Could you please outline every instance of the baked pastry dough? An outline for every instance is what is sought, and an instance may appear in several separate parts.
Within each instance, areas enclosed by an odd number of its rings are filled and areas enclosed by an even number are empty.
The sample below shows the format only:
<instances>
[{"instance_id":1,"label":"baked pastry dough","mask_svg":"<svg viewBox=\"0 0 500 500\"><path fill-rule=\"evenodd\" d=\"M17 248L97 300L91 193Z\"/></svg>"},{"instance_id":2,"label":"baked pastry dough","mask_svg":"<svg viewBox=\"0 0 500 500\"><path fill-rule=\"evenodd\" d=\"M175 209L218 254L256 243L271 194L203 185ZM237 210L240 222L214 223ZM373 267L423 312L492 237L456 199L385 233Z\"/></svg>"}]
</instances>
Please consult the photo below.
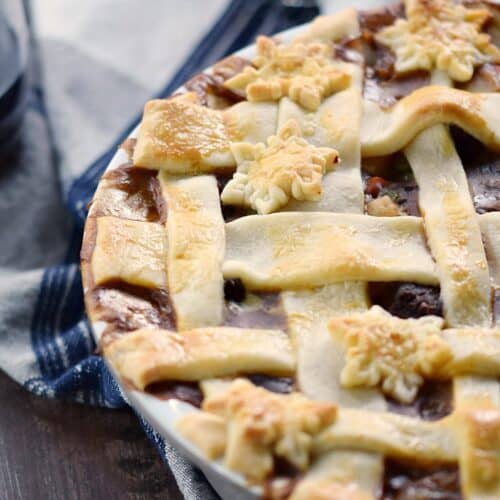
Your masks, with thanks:
<instances>
[{"instance_id":1,"label":"baked pastry dough","mask_svg":"<svg viewBox=\"0 0 500 500\"><path fill-rule=\"evenodd\" d=\"M500 119L495 111L500 107L500 94L474 94L463 91L442 86L429 86L417 90L402 99L390 109L385 111L375 102L364 100L364 106L361 133L362 156L379 156L391 154L402 149L420 132L436 124L443 123L449 123L459 126L489 147L498 151L500 147Z\"/></svg>"},{"instance_id":2,"label":"baked pastry dough","mask_svg":"<svg viewBox=\"0 0 500 500\"><path fill-rule=\"evenodd\" d=\"M272 101L287 96L305 108L313 111L317 109L324 98L347 87L350 82L350 76L336 68L332 62L333 50L330 45L318 42L306 44L299 42L288 45L280 45L270 38L261 36L256 40L257 55L253 61L253 66L247 66L241 73L226 81L225 85L232 89L241 89L245 91L249 101Z\"/></svg>"},{"instance_id":3,"label":"baked pastry dough","mask_svg":"<svg viewBox=\"0 0 500 500\"><path fill-rule=\"evenodd\" d=\"M360 170L361 166L360 135L362 108L362 72L360 67L354 64L335 61L339 69L351 75L351 86L325 99L314 113L308 112L288 98L280 100L278 122L280 126L292 119L298 122L303 132L305 139L314 146L334 148L338 151L341 161L331 172L327 172L323 179L323 196L317 201L295 202L291 201L285 209L290 210L338 212L343 213L361 213L363 209L363 191Z\"/></svg>"},{"instance_id":4,"label":"baked pastry dough","mask_svg":"<svg viewBox=\"0 0 500 500\"><path fill-rule=\"evenodd\" d=\"M350 10L317 19L287 43L260 37L254 64L235 55L190 80L174 97L148 102L137 136L122 146L130 159L120 166L116 160L101 181L89 213L82 251L82 268L86 303L91 319L105 322L99 344L115 374L131 387L157 397L159 389L198 406L176 422L180 435L193 442L189 452L200 453L241 475L255 491L271 498L311 499L426 498L433 492L443 497L485 500L500 498L500 311L500 198L497 193L500 122L498 10L489 1L410 0L374 13Z\"/></svg>"},{"instance_id":5,"label":"baked pastry dough","mask_svg":"<svg viewBox=\"0 0 500 500\"><path fill-rule=\"evenodd\" d=\"M215 179L209 176L202 176L190 178L173 178L162 172L159 176L162 191L168 206L168 216L167 220L168 242L167 262L169 289L175 309L179 330L203 326L215 326L221 322L223 305L223 281L221 267L224 254L225 241L224 224L220 208L218 191Z\"/></svg>"},{"instance_id":6,"label":"baked pastry dough","mask_svg":"<svg viewBox=\"0 0 500 500\"><path fill-rule=\"evenodd\" d=\"M248 216L226 224L226 252L223 270L225 278L241 278L247 287L256 290L296 289L344 281L357 280L387 281L399 279L428 284L438 283L432 259L427 250L420 219L413 217L374 217L351 214L303 213L293 213L270 214L262 220L260 216ZM262 235L259 239L254 238L256 234Z\"/></svg>"},{"instance_id":7,"label":"baked pastry dough","mask_svg":"<svg viewBox=\"0 0 500 500\"><path fill-rule=\"evenodd\" d=\"M222 203L248 205L261 214L268 214L287 204L290 198L298 200L318 200L322 193L321 180L326 171L331 170L338 159L337 151L330 148L319 148L309 144L304 138L297 122L290 120L279 129L277 135L268 138L267 147L263 144L236 143L232 145L232 151L238 166L236 172L222 192L221 199Z\"/></svg>"},{"instance_id":8,"label":"baked pastry dough","mask_svg":"<svg viewBox=\"0 0 500 500\"><path fill-rule=\"evenodd\" d=\"M364 386L371 387L381 384L383 391L399 401L409 403L415 398L418 388L423 382L423 378L446 378L466 374L487 375L493 377L500 375L500 330L476 328L454 329L442 330L444 323L443 319L433 316L427 316L417 319L400 319L391 315L378 306L373 306L368 312L336 317L329 322L330 331L336 340L342 342L347 347L346 364L341 374L341 382L348 387Z\"/></svg>"},{"instance_id":9,"label":"baked pastry dough","mask_svg":"<svg viewBox=\"0 0 500 500\"><path fill-rule=\"evenodd\" d=\"M166 234L164 229L160 224L120 219L109 216L97 218L97 230L96 247L92 256L91 265L94 282L97 286L116 281L122 281L134 285L162 288L166 286Z\"/></svg>"},{"instance_id":10,"label":"baked pastry dough","mask_svg":"<svg viewBox=\"0 0 500 500\"><path fill-rule=\"evenodd\" d=\"M183 332L143 329L124 335L105 347L105 354L116 371L125 379L133 383L136 388L143 389L151 383L166 380L182 380L189 381L221 376L234 375L240 373L264 373L282 375L292 374L296 365L291 345L285 333L275 330L244 329L224 327L191 329Z\"/></svg>"},{"instance_id":11,"label":"baked pastry dough","mask_svg":"<svg viewBox=\"0 0 500 500\"><path fill-rule=\"evenodd\" d=\"M423 376L434 373L443 365L449 362L452 357L450 347L438 336L444 323L441 318L431 316L422 318L405 320L393 317L378 306L374 306L370 311L349 316L337 317L330 321L329 326L332 335L345 344L347 351L346 356L347 362L341 374L341 383L347 387L366 386L371 387L381 384L383 391L398 400L409 403L414 399L418 388L423 382Z\"/></svg>"},{"instance_id":12,"label":"baked pastry dough","mask_svg":"<svg viewBox=\"0 0 500 500\"><path fill-rule=\"evenodd\" d=\"M294 42L304 43L317 42L322 42L327 43L339 41L345 39L355 39L361 35L358 19L358 14L356 10L352 8L347 8L333 15L318 16L310 23L309 28L294 38Z\"/></svg>"},{"instance_id":13,"label":"baked pastry dough","mask_svg":"<svg viewBox=\"0 0 500 500\"><path fill-rule=\"evenodd\" d=\"M179 174L191 171L202 172L216 167L223 168L233 166L233 160L229 147L230 136L221 112L199 105L196 93L189 93L168 99L148 101L145 106L143 119L133 157L134 165L149 168L163 169L172 174Z\"/></svg>"},{"instance_id":14,"label":"baked pastry dough","mask_svg":"<svg viewBox=\"0 0 500 500\"><path fill-rule=\"evenodd\" d=\"M479 217L479 222L485 247L485 251L489 258L488 260L490 276L495 286L500 287L500 212L492 212L490 213L484 214Z\"/></svg>"},{"instance_id":15,"label":"baked pastry dough","mask_svg":"<svg viewBox=\"0 0 500 500\"><path fill-rule=\"evenodd\" d=\"M167 99L150 101L145 105L144 114L133 156L134 165L145 168L159 169L174 175L233 170L235 162L230 150L230 141L263 142L268 136L276 130L277 108L271 103L240 103L225 111L211 109L199 104L196 94L192 92Z\"/></svg>"},{"instance_id":16,"label":"baked pastry dough","mask_svg":"<svg viewBox=\"0 0 500 500\"><path fill-rule=\"evenodd\" d=\"M450 0L405 0L406 13L407 19L399 19L392 25L381 30L376 36L377 41L390 47L396 54L395 69L399 74L417 70L431 71L436 68L447 72L451 78L457 81L467 81L471 79L475 66L489 62L500 63L500 50L491 43L489 35L480 31L491 16L488 10L483 8L471 9Z\"/></svg>"},{"instance_id":17,"label":"baked pastry dough","mask_svg":"<svg viewBox=\"0 0 500 500\"><path fill-rule=\"evenodd\" d=\"M437 126L425 131L406 148L405 152L420 188L419 204L424 210L424 218L430 247L437 264L441 287L445 316L450 326L491 326L491 288L488 267L481 237L479 225L470 197L466 178L460 159L444 126Z\"/></svg>"},{"instance_id":18,"label":"baked pastry dough","mask_svg":"<svg viewBox=\"0 0 500 500\"><path fill-rule=\"evenodd\" d=\"M241 473L251 481L261 481L272 471L274 456L280 457L299 469L305 469L309 463L313 437L335 420L336 410L334 405L310 400L298 393L286 395L278 395L257 387L247 381L238 379L224 392L206 399L203 404L203 409L220 417L226 421L227 434L224 460L226 467ZM186 421L196 417L189 415L182 419L178 429L186 435L187 427Z\"/></svg>"}]
</instances>

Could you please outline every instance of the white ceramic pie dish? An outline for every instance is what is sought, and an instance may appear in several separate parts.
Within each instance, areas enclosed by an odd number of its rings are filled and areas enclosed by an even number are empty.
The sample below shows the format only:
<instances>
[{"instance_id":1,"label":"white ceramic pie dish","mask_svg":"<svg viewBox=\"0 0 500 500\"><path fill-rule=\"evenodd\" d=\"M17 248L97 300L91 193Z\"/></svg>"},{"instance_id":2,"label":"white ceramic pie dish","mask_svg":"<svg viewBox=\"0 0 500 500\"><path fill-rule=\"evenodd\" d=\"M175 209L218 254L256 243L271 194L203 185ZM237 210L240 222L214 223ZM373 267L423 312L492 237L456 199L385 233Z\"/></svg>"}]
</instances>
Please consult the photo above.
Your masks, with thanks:
<instances>
[{"instance_id":1,"label":"white ceramic pie dish","mask_svg":"<svg viewBox=\"0 0 500 500\"><path fill-rule=\"evenodd\" d=\"M249 488L244 477L229 470L223 466L221 461L209 461L197 447L178 433L175 427L177 420L185 414L199 410L193 406L176 399L163 400L143 392L131 389L121 384L119 378L108 363L106 363L113 374L123 394L130 404L151 426L160 435L190 461L201 469L214 488L223 499L229 499L246 500L259 498L263 490L259 487ZM128 159L127 153L123 149L119 148L108 165L106 171L112 170L126 163ZM306 29L309 23L276 34L283 42L287 42ZM100 339L101 335L107 325L102 321L92 323L92 330L97 344ZM233 54L251 60L255 54L255 45L251 45ZM130 133L129 138L136 138L138 131L138 126ZM204 71L210 73L211 67Z\"/></svg>"}]
</instances>

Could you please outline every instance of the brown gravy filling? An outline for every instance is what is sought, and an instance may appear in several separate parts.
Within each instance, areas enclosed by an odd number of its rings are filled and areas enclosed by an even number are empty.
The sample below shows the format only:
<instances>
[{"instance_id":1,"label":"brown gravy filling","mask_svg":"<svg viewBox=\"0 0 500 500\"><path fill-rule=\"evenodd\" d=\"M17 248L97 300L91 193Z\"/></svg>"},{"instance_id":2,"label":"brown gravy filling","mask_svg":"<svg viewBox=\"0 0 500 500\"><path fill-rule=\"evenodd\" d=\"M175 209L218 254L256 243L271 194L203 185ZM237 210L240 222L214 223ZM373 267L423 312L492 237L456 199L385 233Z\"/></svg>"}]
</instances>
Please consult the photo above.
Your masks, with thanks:
<instances>
[{"instance_id":1,"label":"brown gravy filling","mask_svg":"<svg viewBox=\"0 0 500 500\"><path fill-rule=\"evenodd\" d=\"M163 199L156 171L138 168L127 163L103 174L102 179L106 181L106 189L92 203L93 207L92 216L104 216L108 215L130 219L164 223L166 219L166 205Z\"/></svg>"},{"instance_id":2,"label":"brown gravy filling","mask_svg":"<svg viewBox=\"0 0 500 500\"><path fill-rule=\"evenodd\" d=\"M460 488L460 480L458 467L444 464L430 467L419 467L414 464L408 464L398 461L387 459L385 461L385 470L382 500L458 500L462 499Z\"/></svg>"},{"instance_id":3,"label":"brown gravy filling","mask_svg":"<svg viewBox=\"0 0 500 500\"><path fill-rule=\"evenodd\" d=\"M253 293L250 301L243 302L230 299L226 301L226 305L223 324L226 326L232 326L242 328L280 329L286 331L287 327L286 316L282 306L280 295L277 293Z\"/></svg>"},{"instance_id":4,"label":"brown gravy filling","mask_svg":"<svg viewBox=\"0 0 500 500\"><path fill-rule=\"evenodd\" d=\"M148 327L175 330L176 325L174 313L168 292L163 289L150 289L118 281L109 283L104 286L97 287L91 292L96 308L101 310L100 317L112 325L112 331L125 332ZM102 341L111 340L104 335Z\"/></svg>"},{"instance_id":5,"label":"brown gravy filling","mask_svg":"<svg viewBox=\"0 0 500 500\"><path fill-rule=\"evenodd\" d=\"M241 217L254 213L248 208L237 205L230 205L221 203L221 209L223 217L225 222L230 222ZM233 175L232 173L230 174L217 174L216 177L219 194L221 194L226 184L232 179Z\"/></svg>"},{"instance_id":6,"label":"brown gravy filling","mask_svg":"<svg viewBox=\"0 0 500 500\"><path fill-rule=\"evenodd\" d=\"M212 74L201 73L193 77L184 85L187 90L195 92L198 96L199 100L201 104L212 108L224 108L241 101L245 99L245 94L228 88L224 86L224 82L243 70L243 68L251 64L250 61L237 56L230 56L213 65Z\"/></svg>"},{"instance_id":7,"label":"brown gravy filling","mask_svg":"<svg viewBox=\"0 0 500 500\"><path fill-rule=\"evenodd\" d=\"M390 398L386 398L388 405L389 411L411 417L420 418L424 420L433 421L443 418L452 412L452 381L426 381L420 389L415 400L412 404L408 405L403 404Z\"/></svg>"},{"instance_id":8,"label":"brown gravy filling","mask_svg":"<svg viewBox=\"0 0 500 500\"><path fill-rule=\"evenodd\" d=\"M100 286L95 286L91 270L91 258L95 245L97 233L96 219L92 217L87 220L81 253L82 271L86 287L85 298L88 308L94 312L100 319L110 323L102 335L101 343L109 342L114 338L126 332L145 327L175 329L175 316L168 292L163 289L154 289L133 285L120 281L110 282Z\"/></svg>"},{"instance_id":9,"label":"brown gravy filling","mask_svg":"<svg viewBox=\"0 0 500 500\"><path fill-rule=\"evenodd\" d=\"M400 99L422 86L429 84L429 74L423 71L419 71L403 75L397 75L394 70L395 56L391 50L375 41L375 34L385 27L391 25L399 18L405 17L404 7L401 2L388 6L367 11L360 11L359 18L361 32L360 45L366 66L365 70L364 89L363 94L366 99L376 102L383 108L387 108L393 105Z\"/></svg>"},{"instance_id":10,"label":"brown gravy filling","mask_svg":"<svg viewBox=\"0 0 500 500\"><path fill-rule=\"evenodd\" d=\"M450 127L455 146L460 157L466 173L475 209L477 213L481 214L494 211L500 211L500 154L486 149L481 143L457 127Z\"/></svg>"},{"instance_id":11,"label":"brown gravy filling","mask_svg":"<svg viewBox=\"0 0 500 500\"><path fill-rule=\"evenodd\" d=\"M166 400L175 399L180 400L193 405L200 409L203 398L202 392L199 388L198 383L192 383L180 381L163 381L148 385L145 392L159 399Z\"/></svg>"}]
</instances>

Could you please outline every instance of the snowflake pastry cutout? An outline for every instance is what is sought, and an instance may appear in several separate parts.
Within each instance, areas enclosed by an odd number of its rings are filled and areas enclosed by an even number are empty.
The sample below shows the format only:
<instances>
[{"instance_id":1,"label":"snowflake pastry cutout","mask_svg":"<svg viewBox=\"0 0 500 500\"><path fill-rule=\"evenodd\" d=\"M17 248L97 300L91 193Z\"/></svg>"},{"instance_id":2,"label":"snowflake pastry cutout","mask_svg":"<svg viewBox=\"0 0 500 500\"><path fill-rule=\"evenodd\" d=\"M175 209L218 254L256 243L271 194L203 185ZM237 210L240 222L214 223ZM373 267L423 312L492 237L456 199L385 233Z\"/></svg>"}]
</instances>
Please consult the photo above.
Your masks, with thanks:
<instances>
[{"instance_id":1,"label":"snowflake pastry cutout","mask_svg":"<svg viewBox=\"0 0 500 500\"><path fill-rule=\"evenodd\" d=\"M489 35L481 32L483 25L490 17L490 13L485 8L471 9L450 0L405 0L407 19L397 19L393 25L380 31L375 37L378 42L391 48L396 55L395 71L401 73L422 70L430 71L437 69L447 72L451 79L462 82L470 80L473 75L474 67L489 62L500 63L500 50L492 44Z\"/></svg>"},{"instance_id":2,"label":"snowflake pastry cutout","mask_svg":"<svg viewBox=\"0 0 500 500\"><path fill-rule=\"evenodd\" d=\"M236 90L245 90L249 101L274 101L286 96L305 108L312 111L317 109L324 98L349 86L351 79L350 75L338 69L333 62L334 50L332 46L324 43L295 43L288 45L279 45L272 39L261 35L257 40L257 55L253 61L253 66L248 66L240 73L225 82L226 87Z\"/></svg>"},{"instance_id":3,"label":"snowflake pastry cutout","mask_svg":"<svg viewBox=\"0 0 500 500\"><path fill-rule=\"evenodd\" d=\"M300 470L307 469L312 452L313 437L330 425L336 420L337 408L331 403L311 400L296 391L286 395L274 393L256 386L244 379L235 379L226 391L207 398L202 405L203 410L221 417L226 421L228 430L226 454L226 459L234 469L253 479L262 480L273 470L273 456L279 456ZM241 450L245 450L247 454L242 458Z\"/></svg>"},{"instance_id":4,"label":"snowflake pastry cutout","mask_svg":"<svg viewBox=\"0 0 500 500\"><path fill-rule=\"evenodd\" d=\"M440 368L453 358L450 346L438 335L443 327L444 319L434 316L427 316L417 319L402 319L393 316L376 305L367 312L332 319L329 324L330 332L346 346L346 363L341 375L341 383L347 387L374 387L380 384L383 392L404 403L409 403L413 401L424 378L440 372Z\"/></svg>"},{"instance_id":5,"label":"snowflake pastry cutout","mask_svg":"<svg viewBox=\"0 0 500 500\"><path fill-rule=\"evenodd\" d=\"M231 149L237 164L237 170L222 192L221 199L224 204L245 205L251 207L260 214L268 214L277 210L288 203L290 199L317 201L322 196L322 179L324 174L331 169L338 160L338 152L331 148L313 146L304 139L299 124L292 118L282 126L276 136L268 137L267 144L233 143Z\"/></svg>"}]
</instances>

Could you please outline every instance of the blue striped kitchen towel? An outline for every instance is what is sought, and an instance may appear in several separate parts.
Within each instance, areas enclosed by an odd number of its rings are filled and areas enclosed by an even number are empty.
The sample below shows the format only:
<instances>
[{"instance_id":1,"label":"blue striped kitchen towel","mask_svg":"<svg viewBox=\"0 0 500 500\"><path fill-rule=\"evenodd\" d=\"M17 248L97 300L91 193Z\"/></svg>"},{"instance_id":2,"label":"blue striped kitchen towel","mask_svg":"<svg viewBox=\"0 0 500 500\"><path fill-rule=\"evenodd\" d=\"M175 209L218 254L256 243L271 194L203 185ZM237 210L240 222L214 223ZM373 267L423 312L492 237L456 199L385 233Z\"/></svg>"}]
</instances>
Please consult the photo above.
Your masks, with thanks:
<instances>
[{"instance_id":1,"label":"blue striped kitchen towel","mask_svg":"<svg viewBox=\"0 0 500 500\"><path fill-rule=\"evenodd\" d=\"M113 40L103 38L112 34L116 15L106 22L106 7L101 3L96 16L97 0L69 4L73 10L87 8L85 12L72 12L72 23L61 23L57 17L69 14L57 10L62 4L51 0L33 0L27 4L32 47L28 75L28 104L19 131L17 146L9 152L0 151L0 226L2 230L0 241L0 368L35 394L114 408L122 407L126 404L102 360L95 352L95 346L84 310L79 263L79 253L87 205L103 172L118 146L139 121L139 115L132 119L130 112L138 113L143 101L154 95L148 84L146 58L162 63L161 44L168 42L170 51L181 50L188 41L170 30L183 30L183 14L190 23L191 38L206 27L206 19L215 20L212 27L197 44L175 74L157 95L166 97L191 76L219 59L252 42L258 33L271 34L307 21L319 13L316 7L288 7L278 0L218 0L219 9L202 0L175 2L176 20L156 22L161 13L128 12L142 2L120 1L119 29L129 16L134 26L148 26L148 32L126 41L128 54L121 45L112 58L101 46L113 49ZM142 422L147 433L171 468L185 497L191 499L218 498L199 471L192 467ZM74 43L69 43L68 25L76 32ZM119 125L129 121L129 125L116 137ZM159 9L173 2L154 2ZM88 161L100 150L105 152L94 161ZM156 73L167 74L162 66ZM150 17L141 21L140 15Z\"/></svg>"}]
</instances>

